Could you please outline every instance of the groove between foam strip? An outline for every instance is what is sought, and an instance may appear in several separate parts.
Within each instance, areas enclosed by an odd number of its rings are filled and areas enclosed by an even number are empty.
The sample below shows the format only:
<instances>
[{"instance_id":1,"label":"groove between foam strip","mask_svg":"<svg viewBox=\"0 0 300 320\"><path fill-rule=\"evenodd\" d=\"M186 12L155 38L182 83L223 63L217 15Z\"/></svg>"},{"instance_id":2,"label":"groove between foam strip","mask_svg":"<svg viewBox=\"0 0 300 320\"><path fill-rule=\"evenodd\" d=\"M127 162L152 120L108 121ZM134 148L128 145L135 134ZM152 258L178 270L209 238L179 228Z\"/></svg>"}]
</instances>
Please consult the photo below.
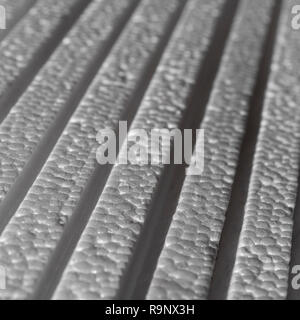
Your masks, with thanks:
<instances>
[{"instance_id":1,"label":"groove between foam strip","mask_svg":"<svg viewBox=\"0 0 300 320\"><path fill-rule=\"evenodd\" d=\"M136 2L128 0L118 1L96 0L81 17L79 21L67 36L36 77L25 93L13 108L0 126L0 184L1 188L0 197L0 232L4 228L24 196L47 157L69 118L72 114L78 103L110 48L118 34L118 30L122 29Z\"/></svg>"},{"instance_id":2,"label":"groove between foam strip","mask_svg":"<svg viewBox=\"0 0 300 320\"><path fill-rule=\"evenodd\" d=\"M245 132L240 149L238 164L236 170L229 203L226 213L226 218L224 223L220 241L218 247L218 252L211 281L208 300L222 300L226 298L231 277L243 220L243 213L248 191L256 144L259 131L266 89L268 84L273 52L277 34L277 30L281 8L281 0L275 2L272 16L272 20L268 28L268 32L263 49L263 56L260 62L258 76L257 74L256 82L249 105L249 112L245 128Z\"/></svg>"},{"instance_id":3,"label":"groove between foam strip","mask_svg":"<svg viewBox=\"0 0 300 320\"><path fill-rule=\"evenodd\" d=\"M98 130L107 126L115 128L118 120L130 103L145 79L152 70L148 70L159 47L165 42L169 26L173 21L182 5L182 0L143 0L99 72L87 94L74 114L41 172L25 199L0 238L0 250L3 261L8 271L7 290L5 296L9 298L22 298L30 296L35 293L37 283L41 278L48 261L62 237L64 230L77 207L89 179L95 171L96 166L95 159L96 135ZM11 241L15 243L16 237L20 247L13 252L4 252ZM19 264L16 260L21 252L23 261ZM14 272L23 275L18 279L14 279ZM21 285L27 279L26 285ZM24 242L28 243L23 247Z\"/></svg>"},{"instance_id":4,"label":"groove between foam strip","mask_svg":"<svg viewBox=\"0 0 300 320\"><path fill-rule=\"evenodd\" d=\"M157 186L159 177L163 170L163 166L144 166L124 165L116 164L113 169L97 205L70 261L54 296L55 299L68 298L114 298L118 293L120 282L132 256L134 248L137 242L151 202L153 194ZM154 127L166 128L178 126L184 112L206 52L210 38L220 12L222 1L200 1L190 0L166 49L161 62L133 122L132 127L148 130ZM120 156L122 158L127 150L122 148Z\"/></svg>"},{"instance_id":5,"label":"groove between foam strip","mask_svg":"<svg viewBox=\"0 0 300 320\"><path fill-rule=\"evenodd\" d=\"M0 122L4 119L10 109L17 101L40 68L56 47L60 41L62 36L67 32L69 28L81 12L89 2L89 0L85 3L79 0L71 0L61 1L55 0L50 2L46 0L38 0L25 17L16 26L0 44Z\"/></svg>"},{"instance_id":6,"label":"groove between foam strip","mask_svg":"<svg viewBox=\"0 0 300 320\"><path fill-rule=\"evenodd\" d=\"M178 201L186 173L186 164L179 165L173 163L164 167L160 175L158 184L152 197L151 203L147 211L147 215L136 246L135 246L132 257L120 284L120 288L116 298L129 300L134 299L144 299L148 291L167 232ZM183 113L178 127L181 131L187 128L195 132L193 139L196 140L196 131L203 118L208 100L214 83L228 38L238 5L238 0L225 1L214 29L206 54L198 73L194 86ZM171 147L171 156L176 148L173 143ZM192 151L194 146L194 140L190 146Z\"/></svg>"},{"instance_id":7,"label":"groove between foam strip","mask_svg":"<svg viewBox=\"0 0 300 320\"><path fill-rule=\"evenodd\" d=\"M219 243L239 154L239 149L244 132L252 93L263 53L262 49L272 14L273 1L250 1L245 0L241 2L231 34L201 127L205 131L204 158L204 172L200 175L188 175L185 180L179 202L170 227L148 294L147 299L203 299L207 298L209 288Z\"/></svg>"},{"instance_id":8,"label":"groove between foam strip","mask_svg":"<svg viewBox=\"0 0 300 320\"><path fill-rule=\"evenodd\" d=\"M112 112L107 112L111 126L117 126L117 120L127 120L129 127L146 89L147 88L169 38L181 12L185 1L164 1L167 6L163 11L162 1L155 3L153 1L139 11L134 20L137 24L130 27L128 33L133 35L130 42L128 38L124 44L119 43L118 49L118 53L126 56L135 57L140 50L141 44L140 38L142 33L138 32L134 35L136 28L140 27L141 11L145 16L142 20L146 22L146 16L152 16L156 19L150 24L151 28L145 34L145 38L142 43L150 42L142 47L148 52L149 56L145 55L145 61L140 59L138 64L132 58L127 66L126 70L130 75L128 78L135 81L135 85L127 87L128 91L120 91L121 87L113 88L119 92L115 96L111 104L115 103L116 98L124 103L120 104L121 109L115 108L113 117ZM91 170L86 170L82 174L80 171L80 179L83 185L82 192L78 194L76 201L73 201L72 209L69 213L70 218L66 226L51 258L42 276L35 292L33 298L44 299L51 297L70 257L87 222L99 198L111 169L112 165L102 166L96 164L95 159L95 149L97 145L95 138L90 136L89 141L92 147L84 150L91 151L85 165L85 170L90 165ZM102 77L106 72L111 74L112 69L110 64L109 69L103 69L99 76ZM154 34L160 30L164 33L157 33L156 38L160 41L156 44L149 40L154 38ZM96 88L104 86L105 78L95 84ZM118 79L124 82L124 74L116 72ZM103 95L98 96L100 106L104 104ZM105 122L98 122L98 129L104 128ZM86 112L86 108L81 110L81 120ZM167 18L166 14L172 14L167 20L163 22L162 18ZM89 114L89 118L95 117L95 110L91 110L94 114ZM160 12L159 19L155 18L156 12ZM131 47L132 52L122 49ZM105 113L105 107L98 111ZM112 58L117 63L118 59ZM152 9L150 5L155 4ZM118 64L114 67L120 67ZM120 143L117 137L117 143ZM87 140L87 136L83 137ZM126 32L124 36L126 39ZM71 121L73 125L73 119Z\"/></svg>"},{"instance_id":9,"label":"groove between foam strip","mask_svg":"<svg viewBox=\"0 0 300 320\"><path fill-rule=\"evenodd\" d=\"M300 116L299 108L300 94L298 89L299 77L299 59L300 41L299 34L290 27L290 14L292 5L296 5L296 1L283 1L284 8L281 15L281 25L271 71L272 71L266 96L261 128L256 149L253 168L245 211L243 226L240 237L236 260L229 290L229 299L285 299L287 294L293 222L293 214L297 191L297 179L299 168Z\"/></svg>"}]
</instances>

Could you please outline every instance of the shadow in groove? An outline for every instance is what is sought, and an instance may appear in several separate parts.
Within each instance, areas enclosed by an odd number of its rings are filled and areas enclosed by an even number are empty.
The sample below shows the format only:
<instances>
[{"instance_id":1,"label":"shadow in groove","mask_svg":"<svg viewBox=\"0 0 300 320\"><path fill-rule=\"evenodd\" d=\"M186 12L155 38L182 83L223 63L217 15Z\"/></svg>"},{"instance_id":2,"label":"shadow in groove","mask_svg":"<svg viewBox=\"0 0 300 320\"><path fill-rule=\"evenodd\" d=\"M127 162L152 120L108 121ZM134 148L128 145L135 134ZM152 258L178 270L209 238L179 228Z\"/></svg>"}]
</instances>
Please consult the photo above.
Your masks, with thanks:
<instances>
[{"instance_id":1,"label":"shadow in groove","mask_svg":"<svg viewBox=\"0 0 300 320\"><path fill-rule=\"evenodd\" d=\"M264 54L261 60L255 86L250 103L250 109L246 126L245 135L242 142L239 160L233 185L230 202L227 210L226 217L219 245L219 249L215 265L208 299L213 300L221 300L226 299L227 294L234 265L238 243L243 221L244 211L244 207L246 202L256 144L259 131L262 110L263 108L265 93L268 82L273 51L276 39L276 35L281 6L281 0L275 2L272 20L268 32L263 50Z\"/></svg>"},{"instance_id":2,"label":"shadow in groove","mask_svg":"<svg viewBox=\"0 0 300 320\"><path fill-rule=\"evenodd\" d=\"M165 166L163 174L160 178L160 182L152 201L152 206L149 210L141 235L121 283L117 299L144 299L146 295L154 273L172 218L176 208L185 176L185 164L181 165L169 165ZM184 117L179 127L182 130L186 128L193 129L193 132L198 129L204 114L205 110L221 60L238 4L238 0L229 0L225 4L220 18L215 29L213 38L208 49L202 69L200 69L194 91L186 108ZM170 153L173 154L173 148Z\"/></svg>"}]
</instances>

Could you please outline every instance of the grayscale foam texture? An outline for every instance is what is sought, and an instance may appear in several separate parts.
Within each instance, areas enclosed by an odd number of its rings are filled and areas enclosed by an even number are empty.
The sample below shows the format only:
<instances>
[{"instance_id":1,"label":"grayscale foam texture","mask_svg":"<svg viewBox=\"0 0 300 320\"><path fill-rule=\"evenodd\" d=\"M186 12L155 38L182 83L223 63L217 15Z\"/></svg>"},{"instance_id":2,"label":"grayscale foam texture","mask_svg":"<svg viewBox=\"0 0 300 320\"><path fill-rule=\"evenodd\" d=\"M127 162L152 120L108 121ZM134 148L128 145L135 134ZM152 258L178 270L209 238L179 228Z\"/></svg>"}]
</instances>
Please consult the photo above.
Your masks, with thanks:
<instances>
[{"instance_id":1,"label":"grayscale foam texture","mask_svg":"<svg viewBox=\"0 0 300 320\"><path fill-rule=\"evenodd\" d=\"M287 295L293 224L293 216L297 192L297 184L299 165L299 124L300 116L299 109L300 93L298 84L300 79L299 74L300 60L299 62L300 36L296 31L291 31L289 15L293 1L286 1L282 17L282 27L279 32L278 42L272 66L272 73L267 91L261 127L256 150L247 202L245 207L244 220L237 253L229 294L230 299L284 299Z\"/></svg>"},{"instance_id":2,"label":"grayscale foam texture","mask_svg":"<svg viewBox=\"0 0 300 320\"><path fill-rule=\"evenodd\" d=\"M227 208L230 198L230 193L238 160L239 150L250 105L251 96L259 68L263 45L271 15L274 2L268 1L243 1L238 12L224 56L201 127L205 134L205 149L204 170L201 175L190 175L186 178L175 214L149 291L148 298L167 299L203 299L207 297Z\"/></svg>"},{"instance_id":3,"label":"grayscale foam texture","mask_svg":"<svg viewBox=\"0 0 300 320\"><path fill-rule=\"evenodd\" d=\"M300 248L297 238L296 200L298 196L300 121L300 31L293 30L291 8L300 3L296 0L239 0L236 12L232 0L0 0L0 4L6 8L7 30L0 30L0 266L6 270L6 290L0 290L0 299L111 299L131 296L150 299L208 299L216 271L224 224L227 231L240 228L236 254L231 259L232 270L222 270L230 274L229 288L222 288L228 299L286 299L289 295L290 260ZM96 138L99 130L109 128L117 131L119 120L125 120L131 125L128 137L133 137L134 129L173 128L187 129L189 117L198 122L194 126L205 130L204 171L199 175L186 175L180 180L184 165L172 169L162 164L133 165L117 163L108 167L97 164L96 153L99 143ZM247 148L246 134L256 141L253 157L245 160L250 163L249 184L240 179L238 167L242 160L241 151ZM247 121L258 91L256 87L266 81L262 99L262 115L255 120L260 132L255 136ZM238 205L241 219L237 227L227 215L232 199L234 186L245 190L246 203ZM132 142L120 150L119 159L124 159ZM154 233L161 220L166 231ZM216 69L216 77L207 77L207 73ZM269 59L266 50L269 46L273 52ZM163 212L170 202L171 213ZM278 19L275 9L281 3ZM173 190L170 181L176 181ZM162 248L153 248L160 242ZM138 145L145 147L142 139Z\"/></svg>"}]
</instances>

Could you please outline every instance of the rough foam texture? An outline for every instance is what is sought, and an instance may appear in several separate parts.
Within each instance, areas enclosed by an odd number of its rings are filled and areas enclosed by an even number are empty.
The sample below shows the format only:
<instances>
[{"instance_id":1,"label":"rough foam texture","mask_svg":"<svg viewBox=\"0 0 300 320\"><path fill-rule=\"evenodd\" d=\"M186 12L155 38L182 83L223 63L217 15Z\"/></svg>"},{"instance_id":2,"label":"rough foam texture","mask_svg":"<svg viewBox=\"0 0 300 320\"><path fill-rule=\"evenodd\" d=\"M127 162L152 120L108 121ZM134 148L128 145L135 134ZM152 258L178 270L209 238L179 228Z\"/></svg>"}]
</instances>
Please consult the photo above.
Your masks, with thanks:
<instances>
[{"instance_id":1,"label":"rough foam texture","mask_svg":"<svg viewBox=\"0 0 300 320\"><path fill-rule=\"evenodd\" d=\"M24 95L12 109L0 127L0 144L1 148L0 173L0 200L3 201L10 189L18 179L47 132L55 122L59 121L58 116L67 111L69 101L75 95L81 80L85 80L86 69L94 63L93 59L99 59L99 55L110 40L115 28L119 26L120 20L134 1L130 0L98 0L93 3L82 16L72 31L64 38L63 42L29 87ZM26 248L26 238L31 235L32 229L26 233L25 238L17 237L18 232L15 230L11 239L12 242L24 245L19 253L11 251L9 245L2 247L4 251L0 255L2 264L10 263L15 264L15 269L22 264L16 263L24 260L27 253ZM10 285L10 280L17 283L12 288L0 292L3 297L17 298L26 295L26 287L30 287L26 279L18 278L19 273L8 270L8 289ZM18 256L17 260L9 261L9 254ZM4 239L11 234L8 230L3 236ZM52 188L53 184L49 183L47 187ZM44 219L52 219L51 215ZM15 295L13 293L16 288L18 289ZM74 107L74 102L68 107ZM15 228L13 223L10 230ZM68 4L65 0L64 5ZM55 130L52 135L56 134Z\"/></svg>"},{"instance_id":2,"label":"rough foam texture","mask_svg":"<svg viewBox=\"0 0 300 320\"><path fill-rule=\"evenodd\" d=\"M3 201L8 192L15 182L39 145L47 132L55 123L60 121L59 116L63 116L68 112L68 108L74 108L74 100L71 106L67 104L76 94L81 80L85 77L88 67L93 64L95 59L100 59L99 55L109 41L115 27L117 27L125 9L133 2L129 0L113 1L96 0L93 4L81 18L77 25L64 39L62 43L28 88L26 92L12 109L0 126L0 202ZM19 71L19 67L25 67L26 61L23 55L18 57L11 48L7 53L7 64L1 56L5 54L5 50L0 53L0 60L4 70L7 70L8 75L0 80L0 91L8 86L15 77L15 73ZM56 3L51 2L55 8L45 6L45 11L54 15L46 20L47 26L55 17L54 11L62 18L68 11L68 2L74 4L73 0ZM2 43L11 46L13 41L7 39ZM41 13L36 6L33 10L39 17ZM15 60L14 64L10 63L10 59ZM43 25L45 21L42 20L38 22ZM15 59L19 59L17 64ZM38 26L34 29L39 30Z\"/></svg>"},{"instance_id":3,"label":"rough foam texture","mask_svg":"<svg viewBox=\"0 0 300 320\"><path fill-rule=\"evenodd\" d=\"M238 299L294 299L299 294L293 290L290 271L297 259L300 220L296 214L299 206L300 111L299 72L300 31L293 31L291 7L300 4L297 0L0 0L7 13L7 30L0 30L0 268L5 267L7 289L0 291L0 299L86 299L93 298L214 299L219 298ZM96 160L96 150L102 143L95 140L98 131L105 128L118 129L118 120L127 120L132 129L172 128L205 130L205 148L204 171L202 175L186 176L185 165L165 165L152 163L147 165L100 165ZM120 159L124 159L128 148L138 158L138 148L132 141L121 150ZM137 143L148 156L151 150L144 149L148 141L142 139ZM128 138L134 138L135 131L131 130ZM165 145L163 138L158 147Z\"/></svg>"},{"instance_id":4,"label":"rough foam texture","mask_svg":"<svg viewBox=\"0 0 300 320\"><path fill-rule=\"evenodd\" d=\"M44 270L49 259L62 235L66 225L76 208L89 179L94 172L96 166L95 155L95 149L98 145L96 138L98 130L108 127L116 127L119 119L129 105L143 81L147 67L152 61L152 57L164 40L166 28L175 17L176 12L181 8L180 0L143 0L140 5L96 77L90 88L66 128L40 174L7 228L0 239L0 264L5 265L8 270L8 297L24 298L33 293L36 285ZM98 24L98 16L103 8L99 7L95 14ZM16 249L12 251L5 250L14 244ZM18 255L22 251L22 258ZM111 0L106 2L112 4ZM114 4L120 3L116 0Z\"/></svg>"},{"instance_id":5,"label":"rough foam texture","mask_svg":"<svg viewBox=\"0 0 300 320\"><path fill-rule=\"evenodd\" d=\"M119 164L115 165L102 194L59 285L54 298L58 299L65 298L79 299L94 298L114 298L118 291L121 279L132 257L133 252L149 209L163 169L162 165L141 166L132 164L126 165ZM199 69L204 59L207 48L222 7L223 1L204 1L192 0L188 3L168 46L135 118L131 128L135 129L170 128L178 127L195 83ZM124 146L119 157L123 158L127 150Z\"/></svg>"},{"instance_id":6,"label":"rough foam texture","mask_svg":"<svg viewBox=\"0 0 300 320\"><path fill-rule=\"evenodd\" d=\"M20 21L0 44L0 101L2 105L0 110L0 114L6 103L4 103L6 96L11 93L12 88L18 92L16 82L21 80L21 76L25 78L29 76L30 70L42 57L44 53L43 48L57 36L66 20L71 18L81 5L81 0L68 0L64 1L54 0L50 2L46 0L39 0L29 11L27 15Z\"/></svg>"},{"instance_id":7,"label":"rough foam texture","mask_svg":"<svg viewBox=\"0 0 300 320\"><path fill-rule=\"evenodd\" d=\"M232 185L239 154L240 145L245 129L246 118L249 111L249 105L262 55L262 49L270 21L274 2L269 0L260 0L250 1L246 0L241 2L228 44L201 128L205 131L205 149L204 170L201 175L188 175L184 183L178 206L169 230L148 295L149 299L202 299L207 297L227 207L229 202Z\"/></svg>"},{"instance_id":8,"label":"rough foam texture","mask_svg":"<svg viewBox=\"0 0 300 320\"><path fill-rule=\"evenodd\" d=\"M300 47L300 39L299 32L291 30L290 17L291 7L298 1L284 1L284 7L274 60L272 66L272 73L267 91L261 127L256 150L252 174L245 211L244 221L239 243L236 260L229 293L229 299L284 299L287 295L291 241L293 226L293 213L297 191L297 180L299 167L300 111L299 71L300 67L299 57Z\"/></svg>"}]
</instances>

